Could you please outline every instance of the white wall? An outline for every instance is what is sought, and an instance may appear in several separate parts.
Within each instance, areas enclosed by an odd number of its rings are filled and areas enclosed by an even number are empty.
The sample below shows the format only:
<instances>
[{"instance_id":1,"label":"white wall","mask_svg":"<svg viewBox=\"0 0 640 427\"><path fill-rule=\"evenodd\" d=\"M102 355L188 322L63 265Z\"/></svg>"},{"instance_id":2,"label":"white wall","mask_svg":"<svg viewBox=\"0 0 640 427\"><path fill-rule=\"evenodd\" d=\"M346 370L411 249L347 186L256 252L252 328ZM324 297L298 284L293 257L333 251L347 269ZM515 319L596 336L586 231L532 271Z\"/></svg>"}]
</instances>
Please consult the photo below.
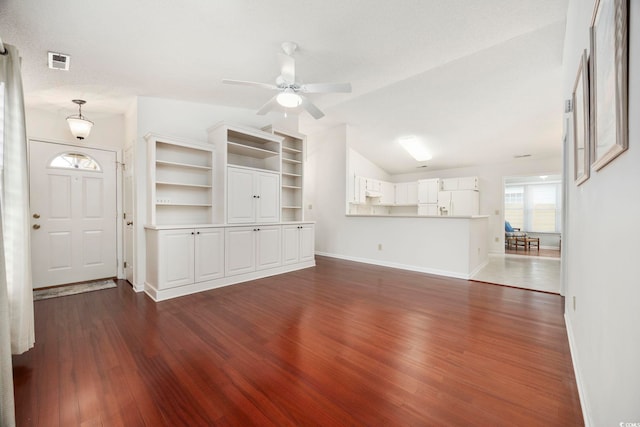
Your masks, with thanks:
<instances>
[{"instance_id":1,"label":"white wall","mask_svg":"<svg viewBox=\"0 0 640 427\"><path fill-rule=\"evenodd\" d=\"M567 208L567 238L563 240L565 276L567 327L587 424L595 426L616 425L640 422L640 248L640 228L638 224L640 217L640 127L640 81L637 77L640 73L640 1L631 0L630 5L629 134L629 149L598 172L591 171L591 177L579 187L568 181ZM563 65L564 99L570 99L581 52L589 47L589 28L594 4L593 0L571 0L569 4ZM567 176L573 176L573 158L571 149L566 149L565 171ZM572 302L574 296L577 303L574 311Z\"/></svg>"}]
</instances>

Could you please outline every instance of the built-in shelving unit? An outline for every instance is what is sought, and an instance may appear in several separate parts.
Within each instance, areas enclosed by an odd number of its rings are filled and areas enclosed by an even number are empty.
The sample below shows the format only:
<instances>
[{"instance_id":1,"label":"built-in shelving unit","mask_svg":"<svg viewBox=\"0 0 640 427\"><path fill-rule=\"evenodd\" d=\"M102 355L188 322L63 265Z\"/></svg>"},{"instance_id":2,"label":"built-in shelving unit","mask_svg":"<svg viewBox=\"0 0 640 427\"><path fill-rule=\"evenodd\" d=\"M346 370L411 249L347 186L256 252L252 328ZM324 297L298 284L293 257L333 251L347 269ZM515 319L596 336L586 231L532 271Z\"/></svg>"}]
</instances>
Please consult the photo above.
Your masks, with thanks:
<instances>
[{"instance_id":1,"label":"built-in shelving unit","mask_svg":"<svg viewBox=\"0 0 640 427\"><path fill-rule=\"evenodd\" d=\"M169 225L208 224L212 222L213 204L213 182L212 178L213 152L211 145L175 138L168 138L153 134L147 134L149 168L148 173L148 194L149 200L148 223L152 225Z\"/></svg>"},{"instance_id":2,"label":"built-in shelving unit","mask_svg":"<svg viewBox=\"0 0 640 427\"><path fill-rule=\"evenodd\" d=\"M282 211L281 216L281 221L303 221L303 185L304 163L305 136L296 132L281 129L270 126L262 129L283 138L281 149L281 207Z\"/></svg>"}]
</instances>

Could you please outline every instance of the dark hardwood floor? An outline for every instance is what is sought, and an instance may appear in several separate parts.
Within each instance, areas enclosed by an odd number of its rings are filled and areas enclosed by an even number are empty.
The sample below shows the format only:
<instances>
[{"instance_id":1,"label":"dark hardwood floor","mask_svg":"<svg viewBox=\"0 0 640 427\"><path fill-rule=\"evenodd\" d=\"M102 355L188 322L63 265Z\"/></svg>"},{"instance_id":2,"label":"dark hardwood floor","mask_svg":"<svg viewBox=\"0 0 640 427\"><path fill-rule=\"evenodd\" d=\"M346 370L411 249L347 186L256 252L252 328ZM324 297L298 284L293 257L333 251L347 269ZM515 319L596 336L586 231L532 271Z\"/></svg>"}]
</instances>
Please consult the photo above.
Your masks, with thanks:
<instances>
[{"instance_id":1,"label":"dark hardwood floor","mask_svg":"<svg viewBox=\"0 0 640 427\"><path fill-rule=\"evenodd\" d=\"M560 296L318 257L317 267L157 303L120 281L117 288L35 302L36 344L34 349L13 359L18 426L81 426L358 425L570 426L583 424L563 317Z\"/></svg>"}]
</instances>

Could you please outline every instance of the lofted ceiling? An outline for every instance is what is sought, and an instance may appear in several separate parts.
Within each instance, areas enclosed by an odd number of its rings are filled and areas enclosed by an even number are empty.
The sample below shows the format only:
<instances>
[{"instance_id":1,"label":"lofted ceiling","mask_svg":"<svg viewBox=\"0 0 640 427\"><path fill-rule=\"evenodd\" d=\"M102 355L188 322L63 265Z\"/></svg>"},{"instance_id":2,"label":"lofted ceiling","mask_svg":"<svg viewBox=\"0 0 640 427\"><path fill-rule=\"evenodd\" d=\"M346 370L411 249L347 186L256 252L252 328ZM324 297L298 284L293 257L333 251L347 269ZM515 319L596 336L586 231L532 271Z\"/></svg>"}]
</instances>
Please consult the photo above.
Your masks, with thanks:
<instances>
[{"instance_id":1,"label":"lofted ceiling","mask_svg":"<svg viewBox=\"0 0 640 427\"><path fill-rule=\"evenodd\" d=\"M300 113L300 130L308 134L345 122L352 127L354 148L390 173L414 172L424 163L431 170L513 160L514 155L529 154L534 158L561 156L562 110L561 68L567 0L404 0L395 2L379 0L326 1L288 0L191 0L179 2L164 0L112 0L105 2L66 0L1 0L0 5L0 38L18 47L23 58L23 83L28 107L74 111L70 99L87 98L86 114L124 113L135 96L160 97L258 110L273 94L266 90L221 84L222 78L272 82L279 73L276 55L283 41L291 40L300 44L295 56L298 76L305 82L352 82L353 93L309 96L327 115L316 122L305 112ZM434 156L432 160L417 163L396 143L399 136L416 135ZM71 71L65 72L47 69L47 51L71 54Z\"/></svg>"}]
</instances>

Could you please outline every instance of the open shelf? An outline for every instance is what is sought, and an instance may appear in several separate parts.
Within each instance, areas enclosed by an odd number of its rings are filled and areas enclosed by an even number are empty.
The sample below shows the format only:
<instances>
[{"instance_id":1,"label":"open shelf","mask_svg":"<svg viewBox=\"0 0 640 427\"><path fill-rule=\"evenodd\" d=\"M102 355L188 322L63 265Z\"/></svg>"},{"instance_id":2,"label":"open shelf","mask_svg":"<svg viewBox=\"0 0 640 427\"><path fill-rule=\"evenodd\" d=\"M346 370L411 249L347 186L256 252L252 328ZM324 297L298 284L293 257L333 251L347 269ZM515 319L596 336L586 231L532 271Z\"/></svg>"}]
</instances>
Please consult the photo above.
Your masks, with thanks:
<instances>
[{"instance_id":1,"label":"open shelf","mask_svg":"<svg viewBox=\"0 0 640 427\"><path fill-rule=\"evenodd\" d=\"M156 164L160 166L170 166L182 168L189 168L206 170L210 170L213 169L209 166L203 166L191 164L175 162L168 161L162 160L156 160Z\"/></svg>"},{"instance_id":2,"label":"open shelf","mask_svg":"<svg viewBox=\"0 0 640 427\"><path fill-rule=\"evenodd\" d=\"M228 153L260 159L264 159L270 157L278 156L280 153L273 151L233 142L228 142L227 145L228 149Z\"/></svg>"},{"instance_id":3,"label":"open shelf","mask_svg":"<svg viewBox=\"0 0 640 427\"><path fill-rule=\"evenodd\" d=\"M207 188L212 188L212 186L210 185L193 184L187 183L170 182L166 182L156 181L156 185L176 186L183 187Z\"/></svg>"}]
</instances>

